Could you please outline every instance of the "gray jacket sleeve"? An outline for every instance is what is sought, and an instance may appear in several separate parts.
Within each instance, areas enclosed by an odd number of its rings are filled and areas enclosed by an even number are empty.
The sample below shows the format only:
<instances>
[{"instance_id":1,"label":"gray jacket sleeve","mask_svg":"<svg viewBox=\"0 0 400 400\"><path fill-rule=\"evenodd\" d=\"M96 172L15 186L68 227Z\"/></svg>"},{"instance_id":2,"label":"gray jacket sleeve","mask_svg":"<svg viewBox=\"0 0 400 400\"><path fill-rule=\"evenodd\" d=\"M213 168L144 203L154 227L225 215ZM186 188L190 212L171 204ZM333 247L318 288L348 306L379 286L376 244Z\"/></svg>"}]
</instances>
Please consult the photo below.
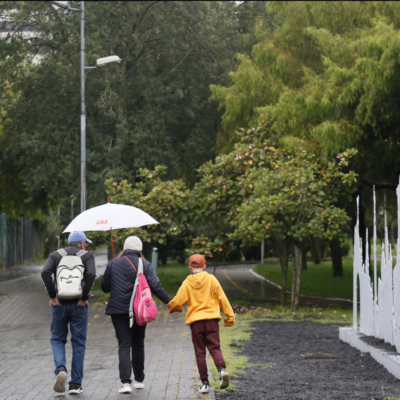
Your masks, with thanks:
<instances>
[{"instance_id":1,"label":"gray jacket sleeve","mask_svg":"<svg viewBox=\"0 0 400 400\"><path fill-rule=\"evenodd\" d=\"M150 287L152 293L160 299L163 303L168 304L172 299L165 291L161 285L161 284L157 275L151 263L146 260L143 259L143 267L145 276Z\"/></svg>"},{"instance_id":2,"label":"gray jacket sleeve","mask_svg":"<svg viewBox=\"0 0 400 400\"><path fill-rule=\"evenodd\" d=\"M51 299L55 298L57 294L55 290L53 279L57 266L59 262L59 261L54 253L51 253L46 261L46 262L41 272L41 277L44 284L47 292L49 295ZM60 258L61 260L61 255Z\"/></svg>"},{"instance_id":3,"label":"gray jacket sleeve","mask_svg":"<svg viewBox=\"0 0 400 400\"><path fill-rule=\"evenodd\" d=\"M96 271L94 255L92 253L88 252L85 256L83 256L82 260L85 266L84 275L85 285L82 292L82 300L88 300L89 295L95 281L96 277Z\"/></svg>"}]
</instances>

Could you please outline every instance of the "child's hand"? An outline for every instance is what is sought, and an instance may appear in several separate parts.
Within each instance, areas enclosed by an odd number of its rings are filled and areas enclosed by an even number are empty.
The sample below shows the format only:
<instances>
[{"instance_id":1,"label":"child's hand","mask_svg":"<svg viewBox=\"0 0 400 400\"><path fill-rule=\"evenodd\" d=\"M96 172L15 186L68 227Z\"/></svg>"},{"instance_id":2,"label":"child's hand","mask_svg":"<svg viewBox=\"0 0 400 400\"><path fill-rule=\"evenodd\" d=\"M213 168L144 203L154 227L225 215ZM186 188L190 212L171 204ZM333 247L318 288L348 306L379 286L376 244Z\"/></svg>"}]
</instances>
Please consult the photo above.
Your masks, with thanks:
<instances>
[{"instance_id":1,"label":"child's hand","mask_svg":"<svg viewBox=\"0 0 400 400\"><path fill-rule=\"evenodd\" d=\"M176 307L174 308L169 308L169 313L172 314L176 312L182 313L182 307Z\"/></svg>"},{"instance_id":2,"label":"child's hand","mask_svg":"<svg viewBox=\"0 0 400 400\"><path fill-rule=\"evenodd\" d=\"M233 326L235 321L234 317L226 317L228 318L224 319L224 325L225 327L232 326Z\"/></svg>"},{"instance_id":3,"label":"child's hand","mask_svg":"<svg viewBox=\"0 0 400 400\"><path fill-rule=\"evenodd\" d=\"M169 313L172 314L175 312L183 313L182 312L182 306L176 306L174 307L172 303L172 299L167 305L168 309L169 309Z\"/></svg>"}]
</instances>

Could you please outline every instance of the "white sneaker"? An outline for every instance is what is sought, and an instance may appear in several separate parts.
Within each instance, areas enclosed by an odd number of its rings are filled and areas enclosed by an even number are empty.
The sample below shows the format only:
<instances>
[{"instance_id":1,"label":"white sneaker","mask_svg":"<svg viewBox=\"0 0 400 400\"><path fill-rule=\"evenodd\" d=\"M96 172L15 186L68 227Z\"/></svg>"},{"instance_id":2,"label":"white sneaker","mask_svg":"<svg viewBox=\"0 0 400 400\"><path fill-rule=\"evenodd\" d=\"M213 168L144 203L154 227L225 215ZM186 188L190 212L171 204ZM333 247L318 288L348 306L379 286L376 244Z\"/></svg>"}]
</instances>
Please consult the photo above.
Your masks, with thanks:
<instances>
[{"instance_id":1,"label":"white sneaker","mask_svg":"<svg viewBox=\"0 0 400 400\"><path fill-rule=\"evenodd\" d=\"M224 389L228 387L229 385L229 376L228 372L224 369L223 368L219 371L220 385L220 389Z\"/></svg>"},{"instance_id":2,"label":"white sneaker","mask_svg":"<svg viewBox=\"0 0 400 400\"><path fill-rule=\"evenodd\" d=\"M144 384L145 383L141 382L134 381L134 385L133 385L135 389L144 389Z\"/></svg>"},{"instance_id":3,"label":"white sneaker","mask_svg":"<svg viewBox=\"0 0 400 400\"><path fill-rule=\"evenodd\" d=\"M199 390L200 393L204 394L209 393L209 383L207 382L203 382Z\"/></svg>"},{"instance_id":4,"label":"white sneaker","mask_svg":"<svg viewBox=\"0 0 400 400\"><path fill-rule=\"evenodd\" d=\"M66 383L68 376L66 371L65 370L61 370L57 375L55 384L54 385L54 391L60 393L64 393L66 390Z\"/></svg>"},{"instance_id":5,"label":"white sneaker","mask_svg":"<svg viewBox=\"0 0 400 400\"><path fill-rule=\"evenodd\" d=\"M74 384L70 384L69 387L69 394L72 395L77 395L83 393L83 388L81 386Z\"/></svg>"},{"instance_id":6,"label":"white sneaker","mask_svg":"<svg viewBox=\"0 0 400 400\"><path fill-rule=\"evenodd\" d=\"M123 383L120 389L119 388L119 393L128 394L132 393L132 389L129 383Z\"/></svg>"}]
</instances>

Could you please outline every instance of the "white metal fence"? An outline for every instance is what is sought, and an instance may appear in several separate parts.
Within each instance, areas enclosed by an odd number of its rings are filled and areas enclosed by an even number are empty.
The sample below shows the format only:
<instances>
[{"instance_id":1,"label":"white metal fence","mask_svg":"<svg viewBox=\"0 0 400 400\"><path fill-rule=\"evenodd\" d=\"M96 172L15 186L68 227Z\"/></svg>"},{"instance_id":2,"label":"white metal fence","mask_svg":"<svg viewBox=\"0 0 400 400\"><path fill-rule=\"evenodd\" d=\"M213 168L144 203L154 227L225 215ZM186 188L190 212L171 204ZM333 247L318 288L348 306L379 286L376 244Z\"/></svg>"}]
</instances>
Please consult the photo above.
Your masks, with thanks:
<instances>
[{"instance_id":1,"label":"white metal fence","mask_svg":"<svg viewBox=\"0 0 400 400\"><path fill-rule=\"evenodd\" d=\"M397 352L400 352L400 274L399 255L400 245L397 246L396 266L393 268L392 252L388 237L388 231L385 217L385 234L384 243L382 243L381 266L381 270L380 277L377 276L377 256L376 211L376 199L374 190L374 214L373 249L374 258L373 263L374 285L369 274L369 267L370 263L368 247L366 248L365 257L365 264L363 263L362 252L362 242L359 232L359 222L358 217L354 235L353 300L353 329L358 329L357 314L357 305L358 297L357 293L358 281L360 290L360 332L364 334L382 339L396 347ZM397 195L398 210L400 210L400 183L396 191ZM400 238L400 230L399 211L398 212L398 227L399 231L398 238ZM368 230L367 235L366 246L368 246Z\"/></svg>"}]
</instances>

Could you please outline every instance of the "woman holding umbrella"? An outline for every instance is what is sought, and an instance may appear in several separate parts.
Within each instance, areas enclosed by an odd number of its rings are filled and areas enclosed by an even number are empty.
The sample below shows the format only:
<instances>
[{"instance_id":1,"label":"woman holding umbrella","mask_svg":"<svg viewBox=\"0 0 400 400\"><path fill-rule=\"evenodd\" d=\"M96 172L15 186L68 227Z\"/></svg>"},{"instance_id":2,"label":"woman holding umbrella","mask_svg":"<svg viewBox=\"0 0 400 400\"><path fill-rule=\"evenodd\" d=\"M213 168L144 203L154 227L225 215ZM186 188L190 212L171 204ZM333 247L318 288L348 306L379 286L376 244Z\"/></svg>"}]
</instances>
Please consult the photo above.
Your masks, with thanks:
<instances>
[{"instance_id":1,"label":"woman holding umbrella","mask_svg":"<svg viewBox=\"0 0 400 400\"><path fill-rule=\"evenodd\" d=\"M132 294L136 278L136 272L131 263L138 269L139 259L142 256L143 267L143 271L151 290L151 292L167 305L172 299L164 290L150 262L144 259L141 253L143 245L140 239L135 236L130 236L125 241L123 251L119 256L108 263L103 279L101 287L105 293L110 293L110 297L106 308L106 314L111 316L119 346L119 372L122 385L118 393L131 393L131 374L133 368L134 376L134 388L139 389L144 388L144 342L146 325L140 327L135 320L132 327L130 327L129 309ZM132 358L130 354L132 348Z\"/></svg>"}]
</instances>

